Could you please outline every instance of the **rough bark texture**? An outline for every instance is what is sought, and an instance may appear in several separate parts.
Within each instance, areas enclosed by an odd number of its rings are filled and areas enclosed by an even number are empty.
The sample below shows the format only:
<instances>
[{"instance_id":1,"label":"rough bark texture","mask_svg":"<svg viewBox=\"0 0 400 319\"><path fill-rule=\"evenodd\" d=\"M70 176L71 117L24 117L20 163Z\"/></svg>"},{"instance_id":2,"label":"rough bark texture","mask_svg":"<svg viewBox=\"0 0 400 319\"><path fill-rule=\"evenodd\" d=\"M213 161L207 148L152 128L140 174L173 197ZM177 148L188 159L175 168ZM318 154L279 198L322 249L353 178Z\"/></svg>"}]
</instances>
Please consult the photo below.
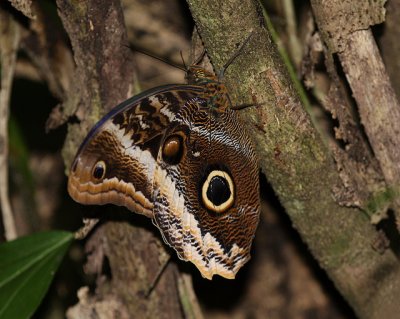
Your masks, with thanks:
<instances>
[{"instance_id":1,"label":"rough bark texture","mask_svg":"<svg viewBox=\"0 0 400 319\"><path fill-rule=\"evenodd\" d=\"M400 41L397 40L400 38L400 30L398 27L398 23L400 20L400 0L389 0L386 6L387 11L383 35L380 42L380 46L382 50L382 57L384 61L394 89L396 93L398 98L400 97L400 59L398 58L400 54Z\"/></svg>"},{"instance_id":2,"label":"rough bark texture","mask_svg":"<svg viewBox=\"0 0 400 319\"><path fill-rule=\"evenodd\" d=\"M348 96L347 84L344 78L339 75L340 71L336 69L337 64L330 53L324 50L325 65L327 70L329 83L325 91L319 99L322 105L338 123L333 129L332 133L328 130L329 147L332 149L332 153L342 182L341 186L335 189L335 197L341 205L351 207L357 207L362 209L372 216L385 216L388 205L377 206L373 209L368 207L371 205L371 199L385 187L384 178L378 162L375 157L371 149L369 141L367 140L359 122L359 115L354 111L354 106ZM316 31L315 36L318 47L323 47L318 33ZM307 59L312 61L312 51ZM311 69L317 64L316 59L314 59L314 65ZM318 80L314 85L318 87Z\"/></svg>"},{"instance_id":3,"label":"rough bark texture","mask_svg":"<svg viewBox=\"0 0 400 319\"><path fill-rule=\"evenodd\" d=\"M333 188L341 187L341 180L330 153L312 126L308 116L303 109L283 67L280 63L274 46L264 28L257 4L253 1L206 1L190 0L189 3L198 28L213 63L217 70L228 60L240 43L253 31L253 36L248 46L227 70L225 81L230 89L233 100L237 104L253 102L262 105L243 112L253 127L252 131L261 159L261 166L296 227L321 265L347 300L362 318L371 318L392 317L400 311L400 306L395 297L400 293L400 275L397 261L394 255L387 250L382 256L372 249L371 242L376 233L359 209L340 206L333 196Z\"/></svg>"},{"instance_id":4,"label":"rough bark texture","mask_svg":"<svg viewBox=\"0 0 400 319\"><path fill-rule=\"evenodd\" d=\"M346 44L349 35L356 31L368 29L372 25L382 23L385 18L385 12L384 5L387 0L368 1L334 0L328 2L323 0L312 0L311 2L318 26L323 35L325 41L332 53L337 52L342 50Z\"/></svg>"},{"instance_id":5,"label":"rough bark texture","mask_svg":"<svg viewBox=\"0 0 400 319\"><path fill-rule=\"evenodd\" d=\"M97 283L95 294L91 294L87 288L81 289L79 293L80 302L68 311L68 318L179 318L183 316L181 308L177 281L178 273L174 264L168 265L158 282L157 278L169 258L159 237L152 232L138 225L141 219L133 221L136 226L129 225L125 217L125 222L107 222L96 229L85 247L90 255L85 270L97 276ZM90 127L108 110L131 95L133 80L133 66L129 49L120 1L104 1L92 0L81 2L74 2L59 0L57 2L59 13L72 44L76 66L75 81L69 93L70 99L63 104L65 114L75 114L81 123L69 126L69 133L64 149L64 158L69 164L80 143ZM150 225L150 220L144 219L143 226ZM125 216L131 212L124 210L121 214ZM114 220L116 213L114 208L113 212Z\"/></svg>"},{"instance_id":6,"label":"rough bark texture","mask_svg":"<svg viewBox=\"0 0 400 319\"><path fill-rule=\"evenodd\" d=\"M386 181L389 187L398 187L400 183L400 129L398 124L400 123L400 106L393 90L374 39L370 30L360 30L350 35L343 51L339 55L343 68L352 90L355 99L356 99L361 120L367 134L375 155L379 162Z\"/></svg>"},{"instance_id":7,"label":"rough bark texture","mask_svg":"<svg viewBox=\"0 0 400 319\"><path fill-rule=\"evenodd\" d=\"M79 144L88 131L100 117L113 107L132 95L133 67L126 35L126 31L123 22L124 20L120 3L116 1L107 2L107 6L101 1L70 2L66 1L57 1L60 16L71 41L76 65L75 81L69 99L63 105L64 113L68 115L75 114L81 122L81 130L72 130L67 139L63 154L69 164L73 157Z\"/></svg>"},{"instance_id":8,"label":"rough bark texture","mask_svg":"<svg viewBox=\"0 0 400 319\"><path fill-rule=\"evenodd\" d=\"M36 17L34 12L32 9L32 0L9 0L14 7L20 11L26 16L30 18L35 19Z\"/></svg>"},{"instance_id":9,"label":"rough bark texture","mask_svg":"<svg viewBox=\"0 0 400 319\"><path fill-rule=\"evenodd\" d=\"M400 139L397 125L400 121L400 106L390 81L374 39L368 27L382 21L381 17L384 12L383 1L372 4L364 3L364 8L358 7L351 11L347 16L349 22L350 30L337 29L334 36L332 36L332 26L339 25L344 12L348 12L346 2L333 2L328 5L320 1L314 0L312 4L317 21L324 40L329 49L329 55L337 52L357 104L359 115L370 144L381 169L382 174L387 184L387 193L392 197L397 195L400 179ZM398 216L399 204L397 199L392 205ZM365 14L365 9L368 9L368 14ZM365 16L362 20L359 16ZM392 204L388 202L386 206Z\"/></svg>"},{"instance_id":10,"label":"rough bark texture","mask_svg":"<svg viewBox=\"0 0 400 319\"><path fill-rule=\"evenodd\" d=\"M76 318L125 318L181 318L182 314L180 306L179 294L176 277L178 273L175 265L171 263L164 269L165 264L169 257L161 240L152 232L144 228L130 225L126 222L108 222L97 229L86 245L86 249L89 256L85 269L86 273L98 276L97 286L94 294L90 294L88 289L83 288L78 295L80 302L68 311L67 317L71 319ZM158 281L158 275L164 270Z\"/></svg>"}]
</instances>

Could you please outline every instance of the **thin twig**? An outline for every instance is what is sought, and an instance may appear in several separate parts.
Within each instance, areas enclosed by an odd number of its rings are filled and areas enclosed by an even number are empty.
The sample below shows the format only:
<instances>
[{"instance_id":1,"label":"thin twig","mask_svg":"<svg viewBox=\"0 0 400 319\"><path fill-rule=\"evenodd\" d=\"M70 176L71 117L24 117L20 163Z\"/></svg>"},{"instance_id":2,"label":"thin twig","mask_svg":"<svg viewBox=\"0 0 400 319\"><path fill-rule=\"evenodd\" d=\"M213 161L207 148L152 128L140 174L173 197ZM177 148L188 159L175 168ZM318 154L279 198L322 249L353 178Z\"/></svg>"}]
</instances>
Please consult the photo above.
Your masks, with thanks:
<instances>
[{"instance_id":1,"label":"thin twig","mask_svg":"<svg viewBox=\"0 0 400 319\"><path fill-rule=\"evenodd\" d=\"M0 104L0 198L3 221L5 232L5 239L10 240L17 238L17 233L12 211L8 195L8 133L9 103L12 85L13 76L15 68L17 51L20 39L20 31L18 26L7 13L0 11L0 63L1 69Z\"/></svg>"},{"instance_id":2,"label":"thin twig","mask_svg":"<svg viewBox=\"0 0 400 319\"><path fill-rule=\"evenodd\" d=\"M297 68L300 65L302 57L302 47L300 43L299 39L297 35L298 26L296 20L296 16L294 4L294 0L283 0L282 3L284 11L285 17L285 21L287 22L286 29L289 38L288 45L289 43L290 52L293 62Z\"/></svg>"},{"instance_id":3,"label":"thin twig","mask_svg":"<svg viewBox=\"0 0 400 319\"><path fill-rule=\"evenodd\" d=\"M190 275L185 273L182 273L178 275L177 281L179 294L181 302L184 314L185 314L185 318L194 319L203 319L204 317L200 306L194 293L192 282L192 279Z\"/></svg>"}]
</instances>

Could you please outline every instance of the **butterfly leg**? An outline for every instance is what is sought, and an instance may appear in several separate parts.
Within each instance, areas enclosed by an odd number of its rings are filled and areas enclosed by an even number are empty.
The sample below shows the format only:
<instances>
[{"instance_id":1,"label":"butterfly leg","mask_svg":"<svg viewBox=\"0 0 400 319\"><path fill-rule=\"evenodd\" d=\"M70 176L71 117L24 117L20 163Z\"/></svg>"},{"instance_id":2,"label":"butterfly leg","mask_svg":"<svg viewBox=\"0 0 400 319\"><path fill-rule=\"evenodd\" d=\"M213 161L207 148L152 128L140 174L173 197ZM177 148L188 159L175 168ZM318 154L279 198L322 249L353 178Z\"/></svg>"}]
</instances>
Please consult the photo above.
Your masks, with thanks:
<instances>
[{"instance_id":1,"label":"butterfly leg","mask_svg":"<svg viewBox=\"0 0 400 319\"><path fill-rule=\"evenodd\" d=\"M154 289L157 285L168 264L171 259L171 256L168 254L166 257L166 259L162 261L162 263L159 268L158 271L149 285L148 289L145 295L147 299L150 296Z\"/></svg>"}]
</instances>

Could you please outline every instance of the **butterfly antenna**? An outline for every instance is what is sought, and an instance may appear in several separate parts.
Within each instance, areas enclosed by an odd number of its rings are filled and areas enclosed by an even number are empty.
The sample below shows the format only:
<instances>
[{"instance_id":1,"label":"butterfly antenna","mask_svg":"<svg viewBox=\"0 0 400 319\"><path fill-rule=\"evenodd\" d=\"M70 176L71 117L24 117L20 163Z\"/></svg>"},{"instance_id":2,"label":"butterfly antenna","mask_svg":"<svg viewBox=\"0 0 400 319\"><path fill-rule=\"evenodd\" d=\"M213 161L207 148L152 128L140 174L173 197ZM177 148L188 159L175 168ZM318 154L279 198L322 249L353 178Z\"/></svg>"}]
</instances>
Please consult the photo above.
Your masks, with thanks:
<instances>
[{"instance_id":1,"label":"butterfly antenna","mask_svg":"<svg viewBox=\"0 0 400 319\"><path fill-rule=\"evenodd\" d=\"M200 55L197 59L193 64L193 65L197 65L200 64L200 63L203 59L206 53L206 51L204 48L202 52Z\"/></svg>"},{"instance_id":2,"label":"butterfly antenna","mask_svg":"<svg viewBox=\"0 0 400 319\"><path fill-rule=\"evenodd\" d=\"M212 124L211 113L211 109L212 105L210 108L208 108L209 125L209 150L211 149L211 145L212 131Z\"/></svg>"},{"instance_id":3,"label":"butterfly antenna","mask_svg":"<svg viewBox=\"0 0 400 319\"><path fill-rule=\"evenodd\" d=\"M170 259L171 261L171 256L168 256L168 257L159 268L154 278L150 284L148 289L146 293L145 294L146 298L148 298L156 287L161 277L169 263Z\"/></svg>"},{"instance_id":4,"label":"butterfly antenna","mask_svg":"<svg viewBox=\"0 0 400 319\"><path fill-rule=\"evenodd\" d=\"M180 54L181 58L185 71L186 72L188 68L185 62L183 55L182 50L180 50Z\"/></svg>"},{"instance_id":5,"label":"butterfly antenna","mask_svg":"<svg viewBox=\"0 0 400 319\"><path fill-rule=\"evenodd\" d=\"M185 72L187 71L186 66L185 64L185 67L183 67L169 60L164 59L149 52L149 51L133 46L127 46L133 51L135 51L140 53L151 57L155 59L165 63L171 66L181 70Z\"/></svg>"},{"instance_id":6,"label":"butterfly antenna","mask_svg":"<svg viewBox=\"0 0 400 319\"><path fill-rule=\"evenodd\" d=\"M225 63L221 71L220 70L219 78L222 79L226 70L239 55L241 54L248 43L253 35L253 32L250 33L250 34L242 44L235 54L231 56L229 60Z\"/></svg>"}]
</instances>

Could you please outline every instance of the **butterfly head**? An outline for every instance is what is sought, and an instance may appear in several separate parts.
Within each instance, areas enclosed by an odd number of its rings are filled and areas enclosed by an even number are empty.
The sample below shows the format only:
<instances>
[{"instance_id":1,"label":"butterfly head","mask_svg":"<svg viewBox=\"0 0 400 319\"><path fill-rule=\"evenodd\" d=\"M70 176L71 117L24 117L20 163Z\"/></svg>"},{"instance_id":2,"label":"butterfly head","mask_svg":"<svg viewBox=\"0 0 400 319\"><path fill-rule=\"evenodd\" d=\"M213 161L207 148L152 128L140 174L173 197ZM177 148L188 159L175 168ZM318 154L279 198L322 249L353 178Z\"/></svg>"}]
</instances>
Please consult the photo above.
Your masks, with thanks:
<instances>
[{"instance_id":1,"label":"butterfly head","mask_svg":"<svg viewBox=\"0 0 400 319\"><path fill-rule=\"evenodd\" d=\"M211 72L206 70L202 67L197 65L193 65L188 68L186 75L186 79L189 84L200 85L204 86L210 83L218 83L218 80L216 76Z\"/></svg>"}]
</instances>

